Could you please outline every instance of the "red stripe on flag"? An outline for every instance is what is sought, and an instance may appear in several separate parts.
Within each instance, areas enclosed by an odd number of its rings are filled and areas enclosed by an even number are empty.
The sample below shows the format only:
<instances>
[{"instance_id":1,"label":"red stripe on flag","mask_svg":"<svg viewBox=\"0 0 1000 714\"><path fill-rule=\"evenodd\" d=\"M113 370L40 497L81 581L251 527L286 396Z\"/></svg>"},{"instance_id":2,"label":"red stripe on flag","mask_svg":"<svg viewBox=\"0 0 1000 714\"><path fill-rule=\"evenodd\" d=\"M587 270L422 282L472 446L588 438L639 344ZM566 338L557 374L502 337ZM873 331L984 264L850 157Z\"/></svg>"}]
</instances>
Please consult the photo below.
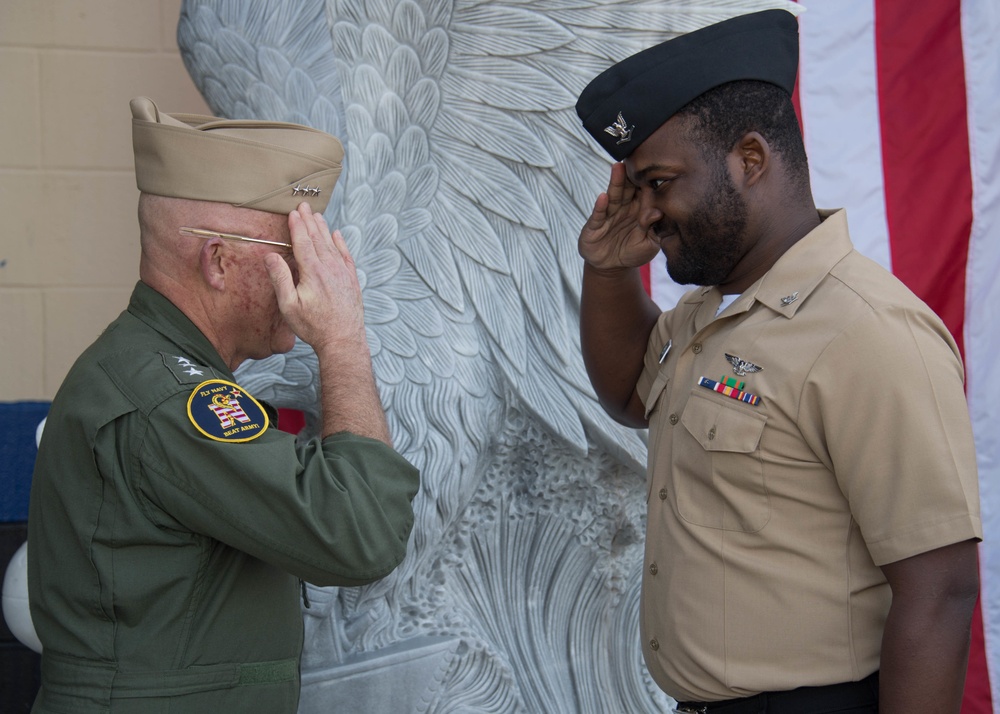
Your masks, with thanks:
<instances>
[{"instance_id":1,"label":"red stripe on flag","mask_svg":"<svg viewBox=\"0 0 1000 714\"><path fill-rule=\"evenodd\" d=\"M793 106L798 120L800 131L804 134L804 128L801 105L799 91L799 81L802 73L798 71L794 88L793 87L792 100Z\"/></svg>"},{"instance_id":2,"label":"red stripe on flag","mask_svg":"<svg viewBox=\"0 0 1000 714\"><path fill-rule=\"evenodd\" d=\"M643 286L646 294L652 296L652 295L650 265L648 263L640 267L640 273Z\"/></svg>"},{"instance_id":3,"label":"red stripe on flag","mask_svg":"<svg viewBox=\"0 0 1000 714\"><path fill-rule=\"evenodd\" d=\"M800 98L801 62L797 71L796 80L793 88L792 97L792 101L795 113L798 120L799 127L804 139L805 135L805 129ZM800 49L800 59L802 54ZM794 1L798 2L801 0L796 0Z\"/></svg>"},{"instance_id":4,"label":"red stripe on flag","mask_svg":"<svg viewBox=\"0 0 1000 714\"><path fill-rule=\"evenodd\" d=\"M972 222L972 198L964 62L962 50L960 0L946 0L922 4L919 13L901 3L878 0L875 6L875 30L885 198L893 272L941 317L964 353L965 292L968 245ZM979 602L973 616L972 639L962 714L990 714L992 707Z\"/></svg>"},{"instance_id":5,"label":"red stripe on flag","mask_svg":"<svg viewBox=\"0 0 1000 714\"><path fill-rule=\"evenodd\" d=\"M962 349L966 263L972 219L972 192L959 0L922 3L918 13L909 3L877 2L875 8L875 32L884 180L893 272L940 315Z\"/></svg>"}]
</instances>

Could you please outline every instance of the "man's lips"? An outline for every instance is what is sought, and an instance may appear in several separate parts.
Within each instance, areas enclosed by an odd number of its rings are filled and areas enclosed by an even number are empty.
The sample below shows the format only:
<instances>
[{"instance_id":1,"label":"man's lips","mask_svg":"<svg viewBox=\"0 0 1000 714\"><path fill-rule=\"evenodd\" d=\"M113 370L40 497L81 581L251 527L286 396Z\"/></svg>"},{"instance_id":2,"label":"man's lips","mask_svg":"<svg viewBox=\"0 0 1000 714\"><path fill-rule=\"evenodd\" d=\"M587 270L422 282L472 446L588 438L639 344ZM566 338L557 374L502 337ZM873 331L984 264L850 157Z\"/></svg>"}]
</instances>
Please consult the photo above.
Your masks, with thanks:
<instances>
[{"instance_id":1,"label":"man's lips","mask_svg":"<svg viewBox=\"0 0 1000 714\"><path fill-rule=\"evenodd\" d=\"M679 233L675 232L658 232L654 234L656 240L662 248L671 242L679 242L681 239Z\"/></svg>"}]
</instances>

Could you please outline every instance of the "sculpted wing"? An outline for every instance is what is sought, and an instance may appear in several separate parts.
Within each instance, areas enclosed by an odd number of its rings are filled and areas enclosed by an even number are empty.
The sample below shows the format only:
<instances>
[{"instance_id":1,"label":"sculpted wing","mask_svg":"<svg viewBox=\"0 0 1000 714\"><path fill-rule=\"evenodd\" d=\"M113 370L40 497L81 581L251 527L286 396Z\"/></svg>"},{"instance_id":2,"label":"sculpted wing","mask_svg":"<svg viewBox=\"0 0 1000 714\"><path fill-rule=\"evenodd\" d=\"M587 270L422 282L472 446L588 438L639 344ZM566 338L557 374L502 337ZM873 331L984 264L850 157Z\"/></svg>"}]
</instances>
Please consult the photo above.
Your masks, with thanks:
<instances>
[{"instance_id":1,"label":"sculpted wing","mask_svg":"<svg viewBox=\"0 0 1000 714\"><path fill-rule=\"evenodd\" d=\"M224 116L299 121L331 132L346 144L345 169L325 216L343 232L360 271L374 369L396 447L423 471L409 556L393 575L364 589L311 589L303 670L303 708L364 703L364 711L397 711L400 697L420 692L420 711L656 711L667 701L647 676L635 643L643 535L645 435L611 422L596 401L580 359L578 322L581 264L576 237L608 175L609 160L581 129L573 104L586 82L615 61L678 32L764 7L795 7L784 0L711 0L694 4L680 0L298 0L185 0L177 35L185 64L213 110ZM308 412L313 432L318 414L315 355L301 343L291 353L244 365L237 378L255 396ZM343 669L393 657L399 692L354 670L349 685Z\"/></svg>"}]
</instances>

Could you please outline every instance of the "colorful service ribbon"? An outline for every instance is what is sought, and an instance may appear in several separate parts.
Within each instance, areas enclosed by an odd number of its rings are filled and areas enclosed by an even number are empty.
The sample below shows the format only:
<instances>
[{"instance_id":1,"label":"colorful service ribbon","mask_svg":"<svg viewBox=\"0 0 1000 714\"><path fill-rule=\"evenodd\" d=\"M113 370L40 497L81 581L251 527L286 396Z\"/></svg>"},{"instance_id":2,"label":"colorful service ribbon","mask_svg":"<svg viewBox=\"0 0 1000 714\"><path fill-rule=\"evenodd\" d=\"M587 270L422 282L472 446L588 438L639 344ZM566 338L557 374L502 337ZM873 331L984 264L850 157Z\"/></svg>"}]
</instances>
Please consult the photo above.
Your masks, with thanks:
<instances>
[{"instance_id":1,"label":"colorful service ribbon","mask_svg":"<svg viewBox=\"0 0 1000 714\"><path fill-rule=\"evenodd\" d=\"M712 390L729 397L749 404L755 406L759 404L761 400L759 396L741 390L744 385L741 381L737 387L734 379L732 384L727 384L725 377L721 383L703 376L698 381L698 385Z\"/></svg>"}]
</instances>

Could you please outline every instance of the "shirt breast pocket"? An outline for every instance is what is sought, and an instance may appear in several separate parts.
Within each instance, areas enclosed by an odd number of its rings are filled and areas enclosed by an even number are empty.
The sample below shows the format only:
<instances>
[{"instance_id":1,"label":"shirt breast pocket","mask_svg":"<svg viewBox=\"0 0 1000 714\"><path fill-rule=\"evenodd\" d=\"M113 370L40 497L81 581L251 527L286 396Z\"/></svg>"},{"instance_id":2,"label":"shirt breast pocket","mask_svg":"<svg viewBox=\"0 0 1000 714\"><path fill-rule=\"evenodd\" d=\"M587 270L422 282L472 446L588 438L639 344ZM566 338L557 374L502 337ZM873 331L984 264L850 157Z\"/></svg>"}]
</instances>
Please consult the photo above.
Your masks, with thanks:
<instances>
[{"instance_id":1,"label":"shirt breast pocket","mask_svg":"<svg viewBox=\"0 0 1000 714\"><path fill-rule=\"evenodd\" d=\"M676 434L674 473L678 512L681 518L695 525L741 532L756 532L763 528L770 518L770 501L764 477L760 446L767 417L739 404L729 405L724 398L692 393L679 420L684 430Z\"/></svg>"}]
</instances>

